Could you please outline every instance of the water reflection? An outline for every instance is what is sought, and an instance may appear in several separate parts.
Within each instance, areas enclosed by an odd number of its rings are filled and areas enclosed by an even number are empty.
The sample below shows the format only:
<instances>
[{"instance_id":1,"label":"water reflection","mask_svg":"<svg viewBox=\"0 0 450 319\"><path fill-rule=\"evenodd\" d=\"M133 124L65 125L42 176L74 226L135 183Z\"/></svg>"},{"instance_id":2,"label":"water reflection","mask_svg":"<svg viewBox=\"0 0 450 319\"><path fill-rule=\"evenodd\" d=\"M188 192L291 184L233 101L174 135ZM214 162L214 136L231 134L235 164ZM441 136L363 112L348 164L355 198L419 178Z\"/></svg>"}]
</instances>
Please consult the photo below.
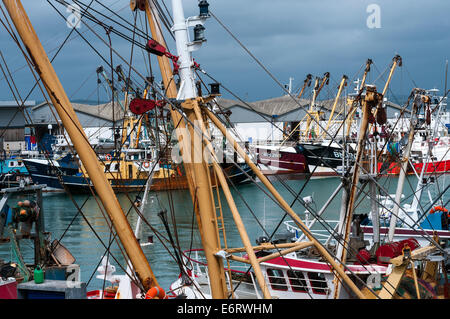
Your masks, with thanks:
<instances>
[{"instance_id":1,"label":"water reflection","mask_svg":"<svg viewBox=\"0 0 450 319\"><path fill-rule=\"evenodd\" d=\"M64 194L44 194L45 222L46 230L52 232L52 239L61 239L61 243L71 251L81 268L81 280L88 282L94 273L87 290L102 288L103 281L95 278L96 268L106 250L104 246L109 244L110 236L108 224L94 199L85 195L74 195L73 199L79 206L83 206L82 210L84 217L77 213L77 209L70 198ZM139 237L144 244L150 235L154 237L154 244L143 246L142 249L147 257L160 285L166 289L178 277L179 269L175 261L167 251L166 246L172 251L168 242L160 243L152 228L168 239L166 231L157 214L163 209L167 209L171 231L183 250L202 247L195 220L191 199L188 191L172 191L170 192L151 192L144 213L145 220L142 224ZM279 223L284 214L280 207L254 184L239 185L239 195L236 190L232 189L235 201L250 237L253 241L260 236L272 233ZM313 207L318 211L341 182L338 178L311 180L302 192L302 197L311 195L314 199ZM231 214L224 204L223 214L226 228L228 246L243 246L234 224ZM110 252L117 260L110 259L112 264L116 266L117 273L123 273L119 265L126 266L125 259L116 243L112 243ZM338 194L324 213L324 218L338 219L341 195ZM411 203L416 184L415 178L410 176L404 190L405 202ZM124 212L128 212L137 193L130 193L128 198L125 194L117 194ZM363 194L357 202L356 213L367 213L370 209L370 200ZM296 197L280 182L273 183L290 205ZM398 178L382 178L381 183L391 194L395 193ZM22 248L27 262L32 262L33 258L32 242L23 241ZM305 180L292 180L283 182L294 192L298 192L304 184ZM0 249L0 258L8 261L12 259L9 244L1 244ZM301 217L305 218L305 208L297 202L292 207ZM134 230L137 220L137 214L133 210L127 217ZM441 192L448 184L450 179L443 175L438 181ZM428 193L423 193L422 200L424 207L428 207L429 201ZM443 196L444 204L449 198L449 191ZM20 198L13 198L8 202L12 205ZM430 195L436 195L436 190L432 189ZM221 195L221 202L226 203L225 198ZM267 233L263 232L261 225L265 226ZM280 226L280 231L285 232L284 226ZM175 234L174 222L176 226Z\"/></svg>"}]
</instances>

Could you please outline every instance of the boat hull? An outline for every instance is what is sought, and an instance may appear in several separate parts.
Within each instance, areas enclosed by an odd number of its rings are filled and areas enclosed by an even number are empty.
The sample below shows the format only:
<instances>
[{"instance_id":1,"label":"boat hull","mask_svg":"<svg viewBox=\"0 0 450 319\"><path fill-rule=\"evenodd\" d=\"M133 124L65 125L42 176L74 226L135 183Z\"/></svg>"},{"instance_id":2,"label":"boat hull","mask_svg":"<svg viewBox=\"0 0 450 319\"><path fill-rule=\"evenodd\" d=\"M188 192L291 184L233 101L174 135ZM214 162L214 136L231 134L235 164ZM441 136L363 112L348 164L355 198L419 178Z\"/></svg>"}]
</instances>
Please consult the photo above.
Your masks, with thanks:
<instances>
[{"instance_id":1,"label":"boat hull","mask_svg":"<svg viewBox=\"0 0 450 319\"><path fill-rule=\"evenodd\" d=\"M254 149L257 159L259 165L263 174L267 175L284 174L291 174L308 173L308 167L305 156L303 154L299 153L293 148L280 148L264 146L256 146Z\"/></svg>"},{"instance_id":2,"label":"boat hull","mask_svg":"<svg viewBox=\"0 0 450 319\"><path fill-rule=\"evenodd\" d=\"M93 185L90 179L85 177L79 172L77 168L69 167L56 163L51 164L45 160L24 160L25 164L29 171L34 183L43 184L47 184L47 191L62 191L66 189L73 193L89 193L94 190ZM162 178L153 178L150 190L156 191L169 190L185 189L189 188L187 178L183 173ZM139 178L135 179L108 179L114 191L118 193L127 192L143 191L147 182L147 178ZM231 163L222 165L225 173L234 184L238 184L243 182L248 179L248 175L253 178L254 174L246 164L241 164L237 167ZM211 178L213 185L217 185L213 174Z\"/></svg>"},{"instance_id":3,"label":"boat hull","mask_svg":"<svg viewBox=\"0 0 450 319\"><path fill-rule=\"evenodd\" d=\"M335 176L339 175L340 171L339 169L343 166L343 156L342 149L337 147L320 144L305 143L301 143L297 146L302 150L308 164L310 173L314 176ZM351 161L355 160L354 159L353 153L348 153Z\"/></svg>"},{"instance_id":4,"label":"boat hull","mask_svg":"<svg viewBox=\"0 0 450 319\"><path fill-rule=\"evenodd\" d=\"M424 230L405 228L399 228L398 226L395 230L393 241L401 241L410 238L415 238L422 247L430 245L430 241L426 238L433 238L434 232L438 235L440 239L450 239L450 230L440 230L424 229ZM373 226L361 226L361 230L363 231L364 235L364 239L369 241L372 245L373 241ZM386 237L389 231L389 227L380 227L380 237L382 238Z\"/></svg>"},{"instance_id":5,"label":"boat hull","mask_svg":"<svg viewBox=\"0 0 450 319\"><path fill-rule=\"evenodd\" d=\"M407 174L411 175L414 174L414 171L421 172L425 164L425 169L424 173L428 175L431 174L450 173L450 160L442 160L444 161L439 161L427 163L426 164L422 163L413 163L414 169L409 165L408 167ZM388 168L383 167L383 163L378 163L378 173L385 175L397 175L401 172L401 167L397 162L393 162L389 164Z\"/></svg>"}]
</instances>

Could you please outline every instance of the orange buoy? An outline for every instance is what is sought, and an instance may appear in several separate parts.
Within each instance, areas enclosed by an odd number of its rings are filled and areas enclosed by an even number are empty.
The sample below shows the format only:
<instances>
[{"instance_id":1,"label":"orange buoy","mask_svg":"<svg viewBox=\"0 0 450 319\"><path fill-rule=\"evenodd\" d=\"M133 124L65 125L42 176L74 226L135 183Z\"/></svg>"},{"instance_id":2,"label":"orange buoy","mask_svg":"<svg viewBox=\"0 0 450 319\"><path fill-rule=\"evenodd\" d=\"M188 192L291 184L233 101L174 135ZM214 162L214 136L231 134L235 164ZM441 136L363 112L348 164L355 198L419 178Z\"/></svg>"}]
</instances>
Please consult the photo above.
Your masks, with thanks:
<instances>
[{"instance_id":1,"label":"orange buoy","mask_svg":"<svg viewBox=\"0 0 450 319\"><path fill-rule=\"evenodd\" d=\"M155 286L155 287L150 288L147 292L145 296L145 299L168 299L168 297L163 289L160 287Z\"/></svg>"}]
</instances>

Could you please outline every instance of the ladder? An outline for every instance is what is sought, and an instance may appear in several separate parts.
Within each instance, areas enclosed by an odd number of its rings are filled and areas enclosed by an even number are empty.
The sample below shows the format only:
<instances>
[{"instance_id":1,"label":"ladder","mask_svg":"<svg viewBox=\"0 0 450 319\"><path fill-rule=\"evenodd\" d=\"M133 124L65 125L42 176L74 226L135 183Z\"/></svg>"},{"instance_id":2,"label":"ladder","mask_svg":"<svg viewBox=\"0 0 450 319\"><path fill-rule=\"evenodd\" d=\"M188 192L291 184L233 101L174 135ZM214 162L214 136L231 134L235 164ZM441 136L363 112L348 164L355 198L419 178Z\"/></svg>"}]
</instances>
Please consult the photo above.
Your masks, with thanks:
<instances>
[{"instance_id":1,"label":"ladder","mask_svg":"<svg viewBox=\"0 0 450 319\"><path fill-rule=\"evenodd\" d=\"M211 164L209 164L208 167L210 170L212 179L211 183L212 189L211 188L213 202L215 206L216 218L216 226L217 236L220 244L221 242L221 236L223 240L224 249L227 250L228 248L226 233L225 225L223 215L223 211L221 203L220 195L219 182L216 173ZM229 260L230 259L226 259L227 265L227 271L226 273L228 277L229 289L228 293L234 298L234 293L232 281L232 277L231 266Z\"/></svg>"}]
</instances>

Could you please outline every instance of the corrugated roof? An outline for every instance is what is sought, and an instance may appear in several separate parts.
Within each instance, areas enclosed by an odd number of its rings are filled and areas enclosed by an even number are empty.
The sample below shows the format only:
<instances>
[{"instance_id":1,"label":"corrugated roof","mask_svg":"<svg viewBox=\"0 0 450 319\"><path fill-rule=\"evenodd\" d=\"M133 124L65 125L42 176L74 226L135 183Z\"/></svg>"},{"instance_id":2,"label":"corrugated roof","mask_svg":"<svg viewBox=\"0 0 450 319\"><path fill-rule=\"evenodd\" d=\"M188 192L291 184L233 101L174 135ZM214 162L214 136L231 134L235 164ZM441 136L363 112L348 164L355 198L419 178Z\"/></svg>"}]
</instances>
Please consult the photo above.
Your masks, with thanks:
<instances>
[{"instance_id":1,"label":"corrugated roof","mask_svg":"<svg viewBox=\"0 0 450 319\"><path fill-rule=\"evenodd\" d=\"M72 103L72 106L76 112L80 112L84 113L104 119L109 121L113 120L112 102L96 105L83 104L79 103ZM124 112L118 102L114 102L114 120L118 120L123 118ZM47 101L33 107L32 110L34 110L44 106L48 105Z\"/></svg>"},{"instance_id":2,"label":"corrugated roof","mask_svg":"<svg viewBox=\"0 0 450 319\"><path fill-rule=\"evenodd\" d=\"M8 108L17 107L19 106L16 101L0 101L0 107L6 107ZM29 100L30 101L25 101L24 106L32 106L36 105L35 101Z\"/></svg>"}]
</instances>

